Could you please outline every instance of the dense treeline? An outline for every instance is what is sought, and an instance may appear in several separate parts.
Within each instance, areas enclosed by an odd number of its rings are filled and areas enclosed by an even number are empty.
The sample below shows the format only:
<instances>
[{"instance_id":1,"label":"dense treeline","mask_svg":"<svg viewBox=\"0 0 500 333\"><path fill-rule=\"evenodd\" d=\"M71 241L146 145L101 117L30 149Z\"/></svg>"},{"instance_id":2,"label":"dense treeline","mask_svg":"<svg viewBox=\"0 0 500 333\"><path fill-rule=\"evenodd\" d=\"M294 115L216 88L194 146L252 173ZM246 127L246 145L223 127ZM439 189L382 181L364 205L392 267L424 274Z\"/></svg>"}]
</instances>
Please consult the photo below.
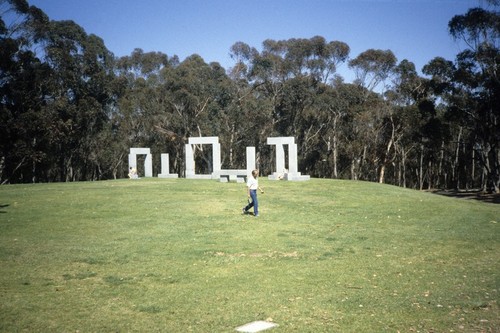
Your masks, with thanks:
<instances>
[{"instance_id":1,"label":"dense treeline","mask_svg":"<svg viewBox=\"0 0 500 333\"><path fill-rule=\"evenodd\" d=\"M135 49L130 56L116 58L106 47L102 39L86 32L73 21L51 21L44 12L22 0L0 0L0 183L94 180L125 177L127 170L127 156L129 147L151 147L155 170L159 172L159 153L170 153L171 171L183 175L184 145L190 136L219 136L222 146L222 167L241 168L245 165L245 146L256 146L258 164L264 174L271 171L273 163L272 147L266 144L266 138L273 136L294 136L299 146L299 170L314 177L345 178L384 182L412 188L479 188L500 193L500 83L498 74L500 59L500 15L497 0L490 0L490 9L474 8L451 19L448 26L450 36L468 46L451 61L436 56L421 70L426 77L419 76L413 63L407 59L399 61L390 50L369 49L353 58L348 44L316 36L309 39L265 40L260 51L242 42L235 43L230 50L235 65L227 70L216 63L207 64L199 55L193 55L181 61L175 56ZM209 149L201 147L196 152L198 173L209 173L211 167ZM353 83L345 83L336 70L340 64L346 64L357 78Z\"/></svg>"}]
</instances>

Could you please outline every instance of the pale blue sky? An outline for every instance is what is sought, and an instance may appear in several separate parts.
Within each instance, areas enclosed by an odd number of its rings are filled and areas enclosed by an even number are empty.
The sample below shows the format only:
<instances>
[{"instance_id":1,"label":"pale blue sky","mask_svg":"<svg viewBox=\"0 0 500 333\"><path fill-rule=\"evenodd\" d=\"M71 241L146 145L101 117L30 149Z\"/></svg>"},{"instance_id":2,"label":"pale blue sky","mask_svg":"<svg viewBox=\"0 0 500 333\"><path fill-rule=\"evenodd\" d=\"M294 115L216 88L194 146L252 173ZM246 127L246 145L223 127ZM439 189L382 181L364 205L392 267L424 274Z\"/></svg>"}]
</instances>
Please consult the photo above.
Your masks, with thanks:
<instances>
[{"instance_id":1,"label":"pale blue sky","mask_svg":"<svg viewBox=\"0 0 500 333\"><path fill-rule=\"evenodd\" d=\"M338 40L347 43L351 49L351 59L369 48L392 49L399 61L407 59L415 63L418 71L436 55L453 61L460 48L448 35L447 24L454 15L465 14L469 8L484 5L484 1L474 0L173 0L28 0L30 4L37 6L47 13L51 19L58 20L68 19L73 20L85 29L87 33L93 33L103 38L107 47L117 56L129 55L136 47L146 51L159 51L171 56L175 54L182 60L196 52L208 63L216 60L226 69L234 65L229 56L230 47L238 40L260 50L264 39L310 38L317 35L322 36L328 41ZM352 74L345 64L338 72L350 82Z\"/></svg>"}]
</instances>

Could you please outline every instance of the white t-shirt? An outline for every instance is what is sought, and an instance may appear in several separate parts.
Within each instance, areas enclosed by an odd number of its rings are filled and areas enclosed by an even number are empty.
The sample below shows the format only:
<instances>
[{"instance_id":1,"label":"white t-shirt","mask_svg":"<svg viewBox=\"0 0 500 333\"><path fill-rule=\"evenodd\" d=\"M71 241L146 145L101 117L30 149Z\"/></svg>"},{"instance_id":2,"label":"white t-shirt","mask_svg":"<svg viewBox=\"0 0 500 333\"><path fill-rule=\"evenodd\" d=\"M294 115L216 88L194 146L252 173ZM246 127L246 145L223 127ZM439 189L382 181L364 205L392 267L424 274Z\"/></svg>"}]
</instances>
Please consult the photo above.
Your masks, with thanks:
<instances>
[{"instance_id":1,"label":"white t-shirt","mask_svg":"<svg viewBox=\"0 0 500 333\"><path fill-rule=\"evenodd\" d=\"M247 182L247 187L251 190L257 190L258 188L258 180L256 179L252 176L250 176Z\"/></svg>"}]
</instances>

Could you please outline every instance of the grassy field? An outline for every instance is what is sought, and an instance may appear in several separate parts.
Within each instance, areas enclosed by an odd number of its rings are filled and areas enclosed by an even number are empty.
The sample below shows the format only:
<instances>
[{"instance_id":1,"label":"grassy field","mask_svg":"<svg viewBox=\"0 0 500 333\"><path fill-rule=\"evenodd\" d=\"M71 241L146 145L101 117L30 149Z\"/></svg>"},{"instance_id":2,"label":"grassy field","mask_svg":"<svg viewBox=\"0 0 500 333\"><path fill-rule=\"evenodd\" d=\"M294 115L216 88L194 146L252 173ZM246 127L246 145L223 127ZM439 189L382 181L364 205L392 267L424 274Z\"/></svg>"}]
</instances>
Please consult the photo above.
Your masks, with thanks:
<instances>
[{"instance_id":1,"label":"grassy field","mask_svg":"<svg viewBox=\"0 0 500 333\"><path fill-rule=\"evenodd\" d=\"M307 182L273 182L261 177L260 182L267 192L259 195L261 217L240 214L246 200L245 185L206 180L152 179L0 186L0 332L234 332L236 327L257 320L268 320L279 324L271 332L500 332L500 205L458 199L368 182L313 179Z\"/></svg>"}]
</instances>

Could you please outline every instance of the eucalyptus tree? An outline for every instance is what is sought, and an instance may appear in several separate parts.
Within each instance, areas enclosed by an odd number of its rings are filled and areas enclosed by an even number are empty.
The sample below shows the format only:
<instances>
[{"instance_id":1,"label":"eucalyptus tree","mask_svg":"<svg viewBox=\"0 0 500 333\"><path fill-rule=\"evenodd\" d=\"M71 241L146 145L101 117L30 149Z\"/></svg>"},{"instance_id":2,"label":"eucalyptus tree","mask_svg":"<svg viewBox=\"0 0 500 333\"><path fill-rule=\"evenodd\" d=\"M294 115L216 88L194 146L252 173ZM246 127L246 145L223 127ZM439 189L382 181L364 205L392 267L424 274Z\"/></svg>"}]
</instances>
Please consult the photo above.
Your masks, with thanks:
<instances>
[{"instance_id":1,"label":"eucalyptus tree","mask_svg":"<svg viewBox=\"0 0 500 333\"><path fill-rule=\"evenodd\" d=\"M52 156L57 156L58 179L63 181L93 178L98 178L102 175L96 174L96 161L92 160L93 152L100 147L100 143L96 142L97 135L105 126L108 120L107 110L114 102L110 84L113 78L112 66L113 62L113 56L106 48L102 39L94 35L89 35L78 25L71 21L52 21L40 30L44 47L44 60L49 65L53 72L50 83L51 94L45 97L47 104L46 110L53 118L53 125L51 129L53 144Z\"/></svg>"},{"instance_id":2,"label":"eucalyptus tree","mask_svg":"<svg viewBox=\"0 0 500 333\"><path fill-rule=\"evenodd\" d=\"M418 168L415 163L418 159L418 150L420 141L417 134L421 125L421 118L418 105L421 101L426 99L428 94L426 80L418 75L414 64L405 58L394 68L394 72L391 89L386 92L385 97L390 102L394 109L392 116L393 122L391 127L394 137L394 148L395 154L391 162L394 167L394 173L393 182L403 187L412 186L414 183L412 175L418 173Z\"/></svg>"},{"instance_id":3,"label":"eucalyptus tree","mask_svg":"<svg viewBox=\"0 0 500 333\"><path fill-rule=\"evenodd\" d=\"M190 136L220 136L223 145L228 143L234 145L234 141L229 140L232 134L233 127L230 123L230 107L233 85L223 68L217 63L208 64L198 55L194 54L187 58L178 65L164 72L164 83L162 87L162 93L168 105L166 111L163 129L180 139L176 141L180 152L182 152L183 145ZM200 146L195 157L201 161L196 165L203 169L198 172L207 172L212 168L210 155L203 146ZM228 150L223 148L223 152Z\"/></svg>"},{"instance_id":4,"label":"eucalyptus tree","mask_svg":"<svg viewBox=\"0 0 500 333\"><path fill-rule=\"evenodd\" d=\"M12 154L3 153L4 162L9 174L10 181L47 180L72 180L97 177L96 164L90 153L94 144L94 134L98 133L106 121L105 108L111 103L108 85L112 58L101 39L94 35L87 35L84 30L72 21L50 21L43 11L22 1L6 2L19 17L12 26L8 27L3 23L2 50L6 52L3 64L9 67L2 70L2 74L10 73L2 79L2 87L5 91L2 103L4 121L9 137L8 142L12 144ZM16 170L23 171L16 176Z\"/></svg>"},{"instance_id":5,"label":"eucalyptus tree","mask_svg":"<svg viewBox=\"0 0 500 333\"><path fill-rule=\"evenodd\" d=\"M356 77L356 83L364 88L366 100L363 107L365 108L363 114L364 121L358 124L364 128L359 132L364 135L360 138L363 142L363 153L361 158L361 163L366 163L371 164L371 168L365 176L369 179L373 179L373 171L377 170L379 183L385 182L385 171L387 166L391 161L394 148L396 126L392 115L393 109L389 102L373 94L376 90L382 94L386 91L386 82L392 74L397 62L397 59L391 50L384 50L370 49L360 53L356 58L349 60L349 67L354 70ZM354 159L352 165L356 163ZM378 87L382 84L381 88Z\"/></svg>"},{"instance_id":6,"label":"eucalyptus tree","mask_svg":"<svg viewBox=\"0 0 500 333\"><path fill-rule=\"evenodd\" d=\"M155 118L160 110L164 109L165 100L158 88L164 83L162 71L168 70L171 67L170 60L167 55L160 52L149 52L145 53L142 49L135 49L130 56L124 56L116 60L115 70L117 77L117 84L121 86L122 91L120 99L118 101L118 109L121 116L116 118L124 135L122 139L126 147L137 146L148 146L152 144L154 140L155 128Z\"/></svg>"},{"instance_id":7,"label":"eucalyptus tree","mask_svg":"<svg viewBox=\"0 0 500 333\"><path fill-rule=\"evenodd\" d=\"M271 113L272 107L269 100L263 96L260 86L266 84L266 80L261 80L260 76L255 73L262 68L257 69L253 67L256 63L258 68L262 64L259 53L256 49L243 42L238 42L231 46L230 54L231 58L235 61L235 65L229 69L229 76L233 84L230 90L231 94L231 101L228 107L228 112L231 116L224 119L225 125L231 134L229 138L230 145L229 148L228 163L230 167L236 166L237 160L235 147L254 146L258 147L257 152L257 160L261 168L267 163L261 153L266 147L266 143L262 139L268 136L267 134L272 132L272 120ZM244 156L241 152L238 156Z\"/></svg>"},{"instance_id":8,"label":"eucalyptus tree","mask_svg":"<svg viewBox=\"0 0 500 333\"><path fill-rule=\"evenodd\" d=\"M253 126L247 123L245 127L241 123L243 119L240 114L238 108L234 108L235 104L235 93L237 86L228 76L225 69L217 62L212 62L208 64L209 70L206 84L208 85L206 94L211 97L207 107L207 112L208 120L206 129L212 136L220 136L222 149L221 156L221 163L222 167L235 168L243 168L246 166L245 161L246 146L242 144L244 136L243 130Z\"/></svg>"},{"instance_id":9,"label":"eucalyptus tree","mask_svg":"<svg viewBox=\"0 0 500 333\"><path fill-rule=\"evenodd\" d=\"M370 49L360 53L356 58L349 60L349 68L354 70L356 78L356 82L364 87L369 91L373 91L382 83L384 86L386 81L390 76L397 62L397 58L391 50ZM382 91L386 90L383 86Z\"/></svg>"},{"instance_id":10,"label":"eucalyptus tree","mask_svg":"<svg viewBox=\"0 0 500 333\"><path fill-rule=\"evenodd\" d=\"M436 57L423 67L422 72L430 78L424 81L428 93L416 103L419 111L418 130L414 140L419 146L419 155L417 159L419 163L417 170L419 188L423 188L425 182L429 188L436 186L448 187L452 183L456 183L459 147L462 139L463 126L458 123L454 117L450 117L445 112L449 106L449 102L459 92L449 83L453 81L455 68L453 63L441 57Z\"/></svg>"},{"instance_id":11,"label":"eucalyptus tree","mask_svg":"<svg viewBox=\"0 0 500 333\"><path fill-rule=\"evenodd\" d=\"M184 146L190 136L220 136L223 145L227 144L233 147L236 143L227 139L233 137L234 131L231 104L235 85L226 74L224 69L217 63L207 64L199 55L193 54L180 63L177 56L169 57L165 54L158 52L144 52L140 49L135 49L131 55L118 59L117 66L118 83L124 87L124 91L118 103L118 116L116 121L119 125L122 139L126 147L141 145L150 147L154 154L169 153L172 161L171 165L175 172L182 174L184 159ZM206 147L200 146L195 151L195 158L199 161L196 165L200 168L197 172L205 173L211 170L211 156ZM158 159L153 163L159 167Z\"/></svg>"},{"instance_id":12,"label":"eucalyptus tree","mask_svg":"<svg viewBox=\"0 0 500 333\"><path fill-rule=\"evenodd\" d=\"M43 63L33 50L34 36L30 28L35 20L45 23L49 20L46 15L36 7L30 7L26 1L2 1L0 5L0 135L0 183L37 181L43 175L41 163L46 161L48 143L47 138L47 122L42 112L43 108L43 98L48 88L47 79L51 74L51 69Z\"/></svg>"},{"instance_id":13,"label":"eucalyptus tree","mask_svg":"<svg viewBox=\"0 0 500 333\"><path fill-rule=\"evenodd\" d=\"M251 67L251 63L254 58L258 55L258 51L254 48L245 43L240 41L232 45L230 49L230 56L235 62L235 66L229 69L229 75L231 79L240 83L243 82L248 83L249 76L249 71Z\"/></svg>"},{"instance_id":14,"label":"eucalyptus tree","mask_svg":"<svg viewBox=\"0 0 500 333\"><path fill-rule=\"evenodd\" d=\"M306 127L305 140L314 142L315 146L311 148L312 156L308 158L313 164L313 175L320 177L357 179L361 176L355 163L359 161L360 150L358 137L362 135L358 131L362 128L356 124L361 107L365 99L365 90L357 85L344 83L339 77L332 85L325 85L318 93L314 102L314 108L312 112L307 113L306 124L311 124Z\"/></svg>"},{"instance_id":15,"label":"eucalyptus tree","mask_svg":"<svg viewBox=\"0 0 500 333\"><path fill-rule=\"evenodd\" d=\"M314 36L310 41L312 51L307 60L308 67L311 74L315 79L320 81L325 84L326 84L335 79L338 66L347 61L350 53L350 47L345 42L339 41L334 41L326 42L324 38L319 36Z\"/></svg>"},{"instance_id":16,"label":"eucalyptus tree","mask_svg":"<svg viewBox=\"0 0 500 333\"><path fill-rule=\"evenodd\" d=\"M0 183L15 182L34 182L43 177L42 163L46 162L50 142L48 138L50 121L46 119L43 113L43 97L48 89L47 79L52 72L49 67L38 58L35 53L25 46L23 37L16 37L12 35L12 29L6 27L0 34L0 160Z\"/></svg>"},{"instance_id":17,"label":"eucalyptus tree","mask_svg":"<svg viewBox=\"0 0 500 333\"><path fill-rule=\"evenodd\" d=\"M435 101L439 101L438 110L443 109L445 112L442 118L446 123L450 139L444 141L440 149L444 156L445 165L439 169L447 185L456 188L467 188L480 186L484 190L499 191L500 150L499 111L498 112L500 86L497 72L500 60L499 52L500 30L500 16L498 12L473 7L466 14L453 17L448 26L450 34L457 42L461 41L465 49L457 55L455 62L436 57L423 68L423 72L430 77L428 85Z\"/></svg>"},{"instance_id":18,"label":"eucalyptus tree","mask_svg":"<svg viewBox=\"0 0 500 333\"><path fill-rule=\"evenodd\" d=\"M473 152L483 168L482 185L483 190L491 190L500 194L500 129L500 80L498 72L500 65L500 12L493 10L489 11L481 8L472 8L466 14L453 17L448 24L450 34L454 39L464 42L467 48L456 56L456 70L454 74L455 88L459 89L462 98L451 101L451 111L459 114L470 133L467 149L471 157Z\"/></svg>"},{"instance_id":19,"label":"eucalyptus tree","mask_svg":"<svg viewBox=\"0 0 500 333\"><path fill-rule=\"evenodd\" d=\"M241 55L250 55L245 59L250 59L244 68L248 70L248 79L251 84L252 95L259 106L260 116L259 133L261 137L274 135L287 136L294 136L300 142L299 153L305 156L314 149L313 144L326 126L315 121L311 115L321 118L320 113L327 111L318 109L319 104L314 101L327 84L334 76L338 65L347 59L349 52L349 48L347 44L337 41L327 42L322 36L316 36L309 39L269 40L263 41L263 49L260 54L253 49L242 45L237 45ZM311 166L303 165L306 169Z\"/></svg>"},{"instance_id":20,"label":"eucalyptus tree","mask_svg":"<svg viewBox=\"0 0 500 333\"><path fill-rule=\"evenodd\" d=\"M281 116L278 110L278 106L283 95L283 89L284 83L288 78L290 74L285 64L284 57L286 50L285 41L264 40L263 45L263 51L259 54L254 56L250 73L250 79L255 87L254 92L255 97L260 104L268 107L264 110L267 121L262 124L265 125L260 132L262 134L272 135L276 124L279 120ZM264 140L261 137L259 141ZM265 144L263 141L261 144Z\"/></svg>"},{"instance_id":21,"label":"eucalyptus tree","mask_svg":"<svg viewBox=\"0 0 500 333\"><path fill-rule=\"evenodd\" d=\"M162 71L176 63L176 57L170 59L166 54L159 52L145 52L139 48L135 48L130 55L116 59L114 69L116 78L114 84L119 92L116 104L110 116L111 130L108 137L115 139L110 144L114 147L113 164L116 171L121 170L121 175L126 174L127 170L122 163L126 158L129 147L151 147L156 157L159 150L156 145L160 135L154 126L158 123L154 120L165 104L158 87L163 83ZM159 160L155 159L153 162L155 167L159 167ZM139 162L139 167L143 166Z\"/></svg>"}]
</instances>

